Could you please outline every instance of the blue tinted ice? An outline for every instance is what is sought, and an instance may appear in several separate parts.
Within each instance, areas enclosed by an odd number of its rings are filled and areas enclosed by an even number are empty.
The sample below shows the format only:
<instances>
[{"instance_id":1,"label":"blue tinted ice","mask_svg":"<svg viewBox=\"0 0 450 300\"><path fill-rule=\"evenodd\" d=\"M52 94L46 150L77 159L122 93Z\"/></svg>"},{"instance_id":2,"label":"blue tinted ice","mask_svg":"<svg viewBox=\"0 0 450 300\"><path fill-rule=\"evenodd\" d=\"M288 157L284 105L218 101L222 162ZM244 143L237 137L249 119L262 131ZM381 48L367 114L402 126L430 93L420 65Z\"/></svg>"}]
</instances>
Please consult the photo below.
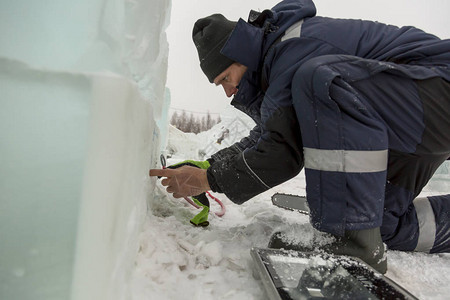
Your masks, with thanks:
<instances>
[{"instance_id":1,"label":"blue tinted ice","mask_svg":"<svg viewBox=\"0 0 450 300\"><path fill-rule=\"evenodd\" d=\"M168 98L165 94L168 49L164 30L168 23L170 1L150 0L116 0L48 1L5 0L0 2L0 281L0 299L127 299L127 283L138 246L137 236L145 214L152 187L147 170L157 165L161 147L161 127L166 119Z\"/></svg>"}]
</instances>

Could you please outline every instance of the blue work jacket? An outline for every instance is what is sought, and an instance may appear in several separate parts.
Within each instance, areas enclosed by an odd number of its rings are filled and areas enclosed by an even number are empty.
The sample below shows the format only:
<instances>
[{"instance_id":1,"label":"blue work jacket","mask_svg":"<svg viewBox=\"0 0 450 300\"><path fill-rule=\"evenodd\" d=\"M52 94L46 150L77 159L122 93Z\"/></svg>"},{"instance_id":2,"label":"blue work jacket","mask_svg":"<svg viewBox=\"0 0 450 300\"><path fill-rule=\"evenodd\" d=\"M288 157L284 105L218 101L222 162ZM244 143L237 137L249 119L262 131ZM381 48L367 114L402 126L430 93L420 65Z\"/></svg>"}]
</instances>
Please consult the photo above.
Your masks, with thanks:
<instances>
[{"instance_id":1,"label":"blue work jacket","mask_svg":"<svg viewBox=\"0 0 450 300\"><path fill-rule=\"evenodd\" d=\"M208 169L208 181L213 191L222 192L234 202L240 204L256 195L297 175L303 167L303 148L300 128L292 102L291 85L294 74L308 60L325 55L349 55L367 59L385 62L380 68L392 68L392 72L399 72L414 79L425 79L439 76L450 81L450 40L442 40L435 36L413 27L397 27L376 22L360 20L338 19L316 16L316 8L311 0L287 0L281 2L271 9L250 18L247 22L240 19L227 42L221 50L222 54L248 67L238 87L238 91L231 104L243 111L253 118L257 125L247 137L230 147L220 151L212 156L213 165Z\"/></svg>"}]
</instances>

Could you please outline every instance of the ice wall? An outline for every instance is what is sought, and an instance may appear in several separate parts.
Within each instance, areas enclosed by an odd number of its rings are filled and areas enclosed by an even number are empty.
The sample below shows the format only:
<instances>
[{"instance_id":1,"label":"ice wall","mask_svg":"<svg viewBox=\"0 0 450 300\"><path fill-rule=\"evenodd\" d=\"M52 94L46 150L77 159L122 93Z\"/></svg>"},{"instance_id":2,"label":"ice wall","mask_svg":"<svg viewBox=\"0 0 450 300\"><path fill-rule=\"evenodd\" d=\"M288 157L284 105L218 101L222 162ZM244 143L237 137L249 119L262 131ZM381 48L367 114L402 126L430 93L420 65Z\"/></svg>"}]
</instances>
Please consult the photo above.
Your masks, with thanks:
<instances>
[{"instance_id":1,"label":"ice wall","mask_svg":"<svg viewBox=\"0 0 450 300\"><path fill-rule=\"evenodd\" d=\"M147 175L149 167L156 166L163 139L158 126L164 122L169 100L165 90L168 48L164 31L169 22L170 0L83 0L75 2L66 0L1 0L0 6L0 299L128 299L127 283L138 247L137 236L147 209L147 201L153 188Z\"/></svg>"}]
</instances>

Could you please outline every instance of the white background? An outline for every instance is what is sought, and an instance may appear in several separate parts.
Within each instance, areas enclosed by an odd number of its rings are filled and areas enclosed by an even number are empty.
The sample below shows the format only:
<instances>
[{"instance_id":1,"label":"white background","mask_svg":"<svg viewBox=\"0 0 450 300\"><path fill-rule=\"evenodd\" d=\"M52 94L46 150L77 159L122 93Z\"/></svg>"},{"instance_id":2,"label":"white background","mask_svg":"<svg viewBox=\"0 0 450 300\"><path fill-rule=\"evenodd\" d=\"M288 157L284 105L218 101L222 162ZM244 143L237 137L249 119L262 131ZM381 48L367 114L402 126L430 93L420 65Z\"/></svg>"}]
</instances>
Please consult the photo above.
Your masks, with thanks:
<instances>
[{"instance_id":1,"label":"white background","mask_svg":"<svg viewBox=\"0 0 450 300\"><path fill-rule=\"evenodd\" d=\"M206 77L200 69L198 56L191 38L193 24L198 19L216 13L221 13L229 19L234 20L240 18L247 19L250 9L260 11L271 8L279 2L275 0L230 0L226 1L206 0L172 0L172 8L170 25L167 30L169 45L169 67L167 84L171 91L171 113L176 109L197 112L224 113L224 109L228 106L231 99L227 98L221 88L209 83ZM367 19L400 26L407 25L412 25L438 36L443 39L450 38L450 19L448 15L450 11L450 0L350 0L315 0L317 15L338 18Z\"/></svg>"}]
</instances>

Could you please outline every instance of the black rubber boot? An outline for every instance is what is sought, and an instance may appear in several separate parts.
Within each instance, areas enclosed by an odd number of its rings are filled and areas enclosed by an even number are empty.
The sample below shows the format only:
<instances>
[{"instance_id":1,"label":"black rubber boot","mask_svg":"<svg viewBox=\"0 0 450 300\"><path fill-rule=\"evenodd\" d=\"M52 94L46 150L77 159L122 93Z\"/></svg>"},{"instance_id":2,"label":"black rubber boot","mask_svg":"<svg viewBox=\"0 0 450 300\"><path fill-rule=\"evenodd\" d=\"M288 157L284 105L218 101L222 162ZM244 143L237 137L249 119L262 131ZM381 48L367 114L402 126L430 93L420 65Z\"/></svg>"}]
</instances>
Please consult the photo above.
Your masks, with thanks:
<instances>
[{"instance_id":1,"label":"black rubber boot","mask_svg":"<svg viewBox=\"0 0 450 300\"><path fill-rule=\"evenodd\" d=\"M373 228L373 229L346 231L344 237L335 237L335 241L327 245L318 247L319 249L332 254L353 256L359 258L375 269L380 273L385 274L387 270L387 261L384 252L384 247L379 228ZM316 249L293 243L285 238L286 236L282 232L276 232L271 237L268 247L270 248L303 251L312 251Z\"/></svg>"}]
</instances>

